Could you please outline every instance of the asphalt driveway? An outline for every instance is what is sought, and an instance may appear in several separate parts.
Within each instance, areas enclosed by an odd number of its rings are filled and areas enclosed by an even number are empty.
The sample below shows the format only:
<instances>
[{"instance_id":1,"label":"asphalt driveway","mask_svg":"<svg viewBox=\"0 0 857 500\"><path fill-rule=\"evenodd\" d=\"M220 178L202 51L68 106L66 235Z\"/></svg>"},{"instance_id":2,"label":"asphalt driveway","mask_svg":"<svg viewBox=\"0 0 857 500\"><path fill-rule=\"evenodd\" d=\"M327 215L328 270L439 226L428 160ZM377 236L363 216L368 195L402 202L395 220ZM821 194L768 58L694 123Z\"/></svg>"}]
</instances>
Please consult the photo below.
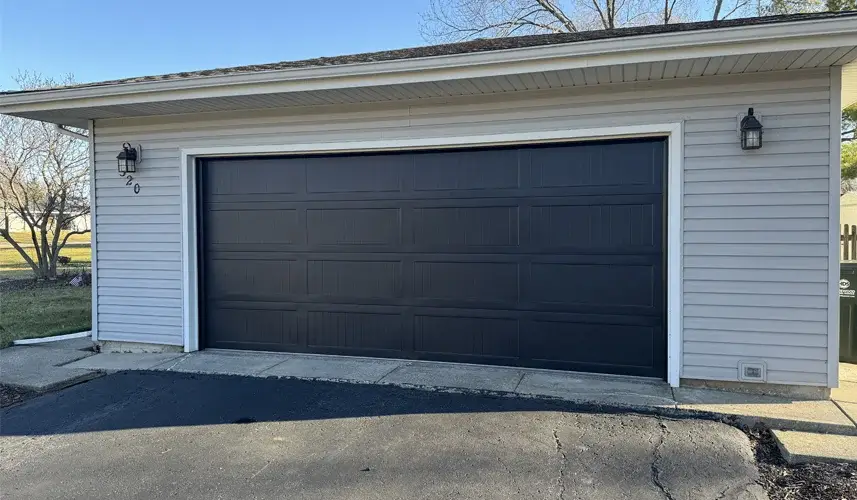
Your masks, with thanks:
<instances>
[{"instance_id":1,"label":"asphalt driveway","mask_svg":"<svg viewBox=\"0 0 857 500\"><path fill-rule=\"evenodd\" d=\"M102 378L5 409L0 417L0 490L5 498L71 498L308 499L526 498L595 499L766 499L765 492L755 483L758 474L748 439L742 432L723 424L697 420L670 420L649 416L600 412L556 402L421 391L390 387L287 380L161 373L124 372Z\"/></svg>"}]
</instances>

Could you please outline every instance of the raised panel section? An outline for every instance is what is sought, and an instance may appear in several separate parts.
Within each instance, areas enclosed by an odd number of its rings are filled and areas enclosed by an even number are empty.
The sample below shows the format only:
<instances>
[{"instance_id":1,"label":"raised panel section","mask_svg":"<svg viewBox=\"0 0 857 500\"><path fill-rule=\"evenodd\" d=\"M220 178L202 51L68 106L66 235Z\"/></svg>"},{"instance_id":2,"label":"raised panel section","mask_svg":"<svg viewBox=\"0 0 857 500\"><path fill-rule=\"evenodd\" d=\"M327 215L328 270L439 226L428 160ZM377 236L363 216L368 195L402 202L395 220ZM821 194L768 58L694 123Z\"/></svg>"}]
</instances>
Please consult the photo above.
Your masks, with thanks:
<instances>
[{"instance_id":1,"label":"raised panel section","mask_svg":"<svg viewBox=\"0 0 857 500\"><path fill-rule=\"evenodd\" d=\"M222 347L228 347L239 339L241 344L252 344L257 345L261 348L275 348L279 346L298 344L298 318L296 310L239 309L220 306L210 311L209 322L216 325L216 328L209 328L202 332L208 342L212 345Z\"/></svg>"},{"instance_id":2,"label":"raised panel section","mask_svg":"<svg viewBox=\"0 0 857 500\"><path fill-rule=\"evenodd\" d=\"M656 277L653 266L611 264L532 263L530 270L530 287L527 291L527 298L536 302L575 305L629 307L653 308L656 300L654 290Z\"/></svg>"},{"instance_id":3,"label":"raised panel section","mask_svg":"<svg viewBox=\"0 0 857 500\"><path fill-rule=\"evenodd\" d=\"M650 368L663 360L663 354L659 354L652 346L657 344L660 327L647 325L632 325L574 322L551 320L539 320L527 325L528 334L521 339L522 355L528 358L552 362L559 367L570 364L586 367L591 370L598 370L598 366L622 366L627 367Z\"/></svg>"},{"instance_id":4,"label":"raised panel section","mask_svg":"<svg viewBox=\"0 0 857 500\"><path fill-rule=\"evenodd\" d=\"M507 207L443 207L415 208L413 212L413 221L412 243L417 246L517 246L519 242L519 228L518 207Z\"/></svg>"},{"instance_id":5,"label":"raised panel section","mask_svg":"<svg viewBox=\"0 0 857 500\"><path fill-rule=\"evenodd\" d=\"M586 249L607 248L620 248L630 246L659 247L660 243L655 237L654 201L648 204L559 205L547 206L535 206L530 209L531 231L530 242L539 247L574 247Z\"/></svg>"},{"instance_id":6,"label":"raised panel section","mask_svg":"<svg viewBox=\"0 0 857 500\"><path fill-rule=\"evenodd\" d=\"M414 350L423 353L435 353L468 356L514 358L518 358L518 323L517 319L476 317L464 317L429 315L419 315L414 318Z\"/></svg>"},{"instance_id":7,"label":"raised panel section","mask_svg":"<svg viewBox=\"0 0 857 500\"><path fill-rule=\"evenodd\" d=\"M663 153L649 142L634 142L613 145L610 149L596 144L558 148L535 148L529 151L529 157L534 187L542 187L613 186L646 185L659 184L661 176L661 165L651 160L654 154Z\"/></svg>"},{"instance_id":8,"label":"raised panel section","mask_svg":"<svg viewBox=\"0 0 857 500\"><path fill-rule=\"evenodd\" d=\"M205 165L206 191L213 195L285 194L299 192L302 188L301 184L302 180L303 164L298 160L272 162L264 159L252 160L215 160Z\"/></svg>"},{"instance_id":9,"label":"raised panel section","mask_svg":"<svg viewBox=\"0 0 857 500\"><path fill-rule=\"evenodd\" d=\"M414 262L414 295L418 298L425 298L451 300L466 300L514 302L518 299L518 264L513 262L494 263L488 262Z\"/></svg>"},{"instance_id":10,"label":"raised panel section","mask_svg":"<svg viewBox=\"0 0 857 500\"><path fill-rule=\"evenodd\" d=\"M223 299L230 298L234 300L261 299L270 300L296 293L305 293L298 278L300 274L299 263L293 260L259 260L213 259L208 262L205 271L205 281L209 295L215 299Z\"/></svg>"},{"instance_id":11,"label":"raised panel section","mask_svg":"<svg viewBox=\"0 0 857 500\"><path fill-rule=\"evenodd\" d=\"M386 192L399 191L401 187L401 172L400 165L408 158L400 155L365 155L350 157L347 162L336 156L306 159L306 192L311 193Z\"/></svg>"},{"instance_id":12,"label":"raised panel section","mask_svg":"<svg viewBox=\"0 0 857 500\"><path fill-rule=\"evenodd\" d=\"M310 295L316 295L359 298L393 298L401 295L401 263L396 261L321 260L310 260L307 264L307 290Z\"/></svg>"},{"instance_id":13,"label":"raised panel section","mask_svg":"<svg viewBox=\"0 0 857 500\"><path fill-rule=\"evenodd\" d=\"M210 210L204 234L208 241L213 244L292 244L301 241L297 210L290 210L246 210L242 211L226 210Z\"/></svg>"},{"instance_id":14,"label":"raised panel section","mask_svg":"<svg viewBox=\"0 0 857 500\"><path fill-rule=\"evenodd\" d=\"M313 245L395 245L401 243L401 226L400 209L394 208L357 209L352 208L327 208L323 209L307 209L306 214L307 220L306 227L308 244Z\"/></svg>"},{"instance_id":15,"label":"raised panel section","mask_svg":"<svg viewBox=\"0 0 857 500\"><path fill-rule=\"evenodd\" d=\"M499 150L481 150L441 153L414 156L414 190L419 191L444 190L468 190L511 189L519 187L519 161L517 151L513 150L497 149Z\"/></svg>"},{"instance_id":16,"label":"raised panel section","mask_svg":"<svg viewBox=\"0 0 857 500\"><path fill-rule=\"evenodd\" d=\"M381 350L402 351L404 339L401 333L401 320L399 314L329 311L308 311L307 316L307 333L309 346L343 349Z\"/></svg>"}]
</instances>

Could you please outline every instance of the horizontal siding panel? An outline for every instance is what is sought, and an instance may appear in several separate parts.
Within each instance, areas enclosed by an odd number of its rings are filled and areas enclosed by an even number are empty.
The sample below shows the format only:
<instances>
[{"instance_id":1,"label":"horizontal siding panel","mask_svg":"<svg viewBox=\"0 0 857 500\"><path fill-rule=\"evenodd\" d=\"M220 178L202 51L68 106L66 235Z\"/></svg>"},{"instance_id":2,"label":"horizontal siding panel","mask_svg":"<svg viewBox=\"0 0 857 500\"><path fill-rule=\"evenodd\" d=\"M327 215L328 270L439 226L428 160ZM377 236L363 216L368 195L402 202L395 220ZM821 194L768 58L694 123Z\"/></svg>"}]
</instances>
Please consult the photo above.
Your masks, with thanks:
<instances>
[{"instance_id":1,"label":"horizontal siding panel","mask_svg":"<svg viewBox=\"0 0 857 500\"><path fill-rule=\"evenodd\" d=\"M747 343L698 342L692 341L684 343L684 352L692 354L738 356L744 358L748 358L801 359L816 361L825 361L827 356L827 347L785 346L780 345L773 348L769 345L759 345Z\"/></svg>"},{"instance_id":2,"label":"horizontal siding panel","mask_svg":"<svg viewBox=\"0 0 857 500\"><path fill-rule=\"evenodd\" d=\"M141 323L132 321L123 323L123 322L114 323L114 322L99 321L99 327L103 326L107 331L118 331L130 333L141 333L173 338L182 336L181 327L176 326L156 325Z\"/></svg>"},{"instance_id":3,"label":"horizontal siding panel","mask_svg":"<svg viewBox=\"0 0 857 500\"><path fill-rule=\"evenodd\" d=\"M828 244L790 244L786 245L774 244L713 244L708 243L704 244L684 244L684 256L759 256L788 257L792 256L803 257L825 257L827 254Z\"/></svg>"},{"instance_id":4,"label":"horizontal siding panel","mask_svg":"<svg viewBox=\"0 0 857 500\"><path fill-rule=\"evenodd\" d=\"M685 360L685 364L682 368L681 378L691 379L725 381L738 381L738 375L737 364L734 368L726 367L718 367L696 366L688 365Z\"/></svg>"},{"instance_id":5,"label":"horizontal siding panel","mask_svg":"<svg viewBox=\"0 0 857 500\"><path fill-rule=\"evenodd\" d=\"M103 179L97 178L98 188L96 193L99 195L104 194L109 195L110 191L124 195L129 193L133 193L133 185L136 183L141 185L141 193L144 186L147 194L154 194L153 188L163 188L178 189L179 183L178 176L171 175L167 176L156 175L149 169L149 165L146 165L146 171L139 174L133 174L131 180L131 184L128 184L128 178L123 178L114 174L109 176L105 174ZM174 172L178 170L178 165L163 168L163 172Z\"/></svg>"},{"instance_id":6,"label":"horizontal siding panel","mask_svg":"<svg viewBox=\"0 0 857 500\"><path fill-rule=\"evenodd\" d=\"M734 281L728 281L724 278L718 281L700 280L683 280L683 292L712 293L757 294L815 296L826 296L827 285L823 283L779 282L766 282Z\"/></svg>"},{"instance_id":7,"label":"horizontal siding panel","mask_svg":"<svg viewBox=\"0 0 857 500\"><path fill-rule=\"evenodd\" d=\"M110 341L133 342L154 344L183 346L183 335L155 335L147 333L123 330L123 324L99 324L98 336L100 341Z\"/></svg>"},{"instance_id":8,"label":"horizontal siding panel","mask_svg":"<svg viewBox=\"0 0 857 500\"><path fill-rule=\"evenodd\" d=\"M160 252L122 251L117 252L111 249L103 249L101 242L98 245L98 256L99 268L102 261L116 261L120 260L126 262L139 262L143 261L152 262L181 262L181 257L180 253L174 251Z\"/></svg>"},{"instance_id":9,"label":"horizontal siding panel","mask_svg":"<svg viewBox=\"0 0 857 500\"><path fill-rule=\"evenodd\" d=\"M776 370L797 371L813 373L826 373L826 361L795 359L765 358L766 363L769 370ZM737 367L739 361L747 359L749 356L710 355L690 353L685 353L685 362L690 365L699 366L705 366L729 368L733 366Z\"/></svg>"},{"instance_id":10,"label":"horizontal siding panel","mask_svg":"<svg viewBox=\"0 0 857 500\"><path fill-rule=\"evenodd\" d=\"M105 205L101 204L101 200L96 200L98 208L98 219L100 220L102 216L125 216L138 215L145 213L155 215L172 215L179 216L181 209L180 205L149 205L142 209L138 206L132 206L123 204L113 205Z\"/></svg>"},{"instance_id":11,"label":"horizontal siding panel","mask_svg":"<svg viewBox=\"0 0 857 500\"><path fill-rule=\"evenodd\" d=\"M98 280L98 286L113 287L141 287L165 290L170 289L181 290L181 280L179 275L174 279L141 279L137 280L117 278L103 278L99 275Z\"/></svg>"},{"instance_id":12,"label":"horizontal siding panel","mask_svg":"<svg viewBox=\"0 0 857 500\"><path fill-rule=\"evenodd\" d=\"M726 244L818 244L827 242L827 231L801 231L685 231L684 240L686 244L703 243Z\"/></svg>"},{"instance_id":13,"label":"horizontal siding panel","mask_svg":"<svg viewBox=\"0 0 857 500\"><path fill-rule=\"evenodd\" d=\"M705 318L685 317L684 324L685 328L739 331L778 332L826 335L826 323L822 321L816 322L810 321L742 319L720 318Z\"/></svg>"},{"instance_id":14,"label":"horizontal siding panel","mask_svg":"<svg viewBox=\"0 0 857 500\"><path fill-rule=\"evenodd\" d=\"M814 372L775 370L768 370L768 383L799 385L804 385L827 386L827 376L825 372Z\"/></svg>"},{"instance_id":15,"label":"horizontal siding panel","mask_svg":"<svg viewBox=\"0 0 857 500\"><path fill-rule=\"evenodd\" d=\"M127 196L106 196L102 195L97 197L97 203L99 207L115 206L132 207L138 208L142 207L173 206L180 207L180 195L175 195L161 196L144 194L136 195L129 188Z\"/></svg>"},{"instance_id":16,"label":"horizontal siding panel","mask_svg":"<svg viewBox=\"0 0 857 500\"><path fill-rule=\"evenodd\" d=\"M828 222L826 218L771 219L757 218L745 218L743 219L689 219L685 221L684 229L688 231L801 231L828 231Z\"/></svg>"},{"instance_id":17,"label":"horizontal siding panel","mask_svg":"<svg viewBox=\"0 0 857 500\"><path fill-rule=\"evenodd\" d=\"M134 230L138 227L156 227L160 226L167 227L174 227L181 224L181 219L179 214L148 214L108 215L103 215L99 213L97 220L97 227L101 228L102 226L117 225Z\"/></svg>"},{"instance_id":18,"label":"horizontal siding panel","mask_svg":"<svg viewBox=\"0 0 857 500\"><path fill-rule=\"evenodd\" d=\"M684 265L689 268L732 269L752 269L801 270L826 270L828 265L819 258L809 257L787 257L753 256L684 256Z\"/></svg>"},{"instance_id":19,"label":"horizontal siding panel","mask_svg":"<svg viewBox=\"0 0 857 500\"><path fill-rule=\"evenodd\" d=\"M719 269L707 268L686 268L683 279L690 280L706 280L719 281L730 278L736 281L771 282L827 283L827 271L794 269L788 270L772 269L735 269L723 268Z\"/></svg>"},{"instance_id":20,"label":"horizontal siding panel","mask_svg":"<svg viewBox=\"0 0 857 500\"><path fill-rule=\"evenodd\" d=\"M772 115L768 114L762 117L766 134L771 130L783 130L792 129L801 130L807 127L822 128L829 128L829 113L824 109L820 109L815 113L790 113L782 115ZM692 135L699 140L711 132L730 132L733 140L737 140L737 115L733 117L691 121L685 124L686 137ZM704 141L700 143L708 143Z\"/></svg>"},{"instance_id":21,"label":"horizontal siding panel","mask_svg":"<svg viewBox=\"0 0 857 500\"><path fill-rule=\"evenodd\" d=\"M763 193L727 194L688 194L684 196L684 202L686 207L701 206L713 207L730 206L759 206L788 204L799 205L817 205L826 203L828 196L826 192L800 192L798 193Z\"/></svg>"},{"instance_id":22,"label":"horizontal siding panel","mask_svg":"<svg viewBox=\"0 0 857 500\"><path fill-rule=\"evenodd\" d=\"M99 282L98 292L99 298L104 297L121 297L126 303L130 300L137 300L141 297L145 297L159 299L176 299L180 300L182 297L181 289L176 287L166 288L157 288L152 285L143 282L129 283L126 282L121 285L105 285Z\"/></svg>"},{"instance_id":23,"label":"horizontal siding panel","mask_svg":"<svg viewBox=\"0 0 857 500\"><path fill-rule=\"evenodd\" d=\"M113 242L144 243L148 244L157 243L181 243L181 232L163 233L140 232L140 233L99 231L98 236L98 244Z\"/></svg>"},{"instance_id":24,"label":"horizontal siding panel","mask_svg":"<svg viewBox=\"0 0 857 500\"><path fill-rule=\"evenodd\" d=\"M175 309L181 310L182 303L181 298L149 297L144 297L136 294L133 298L134 305L138 307L147 307ZM115 295L115 290L110 290L104 293L99 289L99 310L104 306L113 306L126 307L129 301L128 297Z\"/></svg>"},{"instance_id":25,"label":"horizontal siding panel","mask_svg":"<svg viewBox=\"0 0 857 500\"><path fill-rule=\"evenodd\" d=\"M133 243L121 242L106 242L98 241L97 245L99 253L104 252L122 252L123 255L126 252L167 252L175 255L180 259L180 254L177 253L181 251L180 243L148 242L137 242Z\"/></svg>"},{"instance_id":26,"label":"horizontal siding panel","mask_svg":"<svg viewBox=\"0 0 857 500\"><path fill-rule=\"evenodd\" d=\"M820 165L816 166L792 167L787 169L759 168L716 169L708 170L690 170L686 172L684 178L686 183L737 181L774 181L804 179L827 179L829 175L829 165Z\"/></svg>"},{"instance_id":27,"label":"horizontal siding panel","mask_svg":"<svg viewBox=\"0 0 857 500\"><path fill-rule=\"evenodd\" d=\"M152 316L159 317L163 316L174 317L181 317L182 313L181 307L168 307L164 306L158 307L149 307L139 304L135 300L133 304L113 305L115 304L101 304L99 308L99 314L124 315L129 314L137 316Z\"/></svg>"},{"instance_id":28,"label":"horizontal siding panel","mask_svg":"<svg viewBox=\"0 0 857 500\"><path fill-rule=\"evenodd\" d=\"M699 194L726 194L749 193L779 193L826 192L829 186L829 182L827 178L821 179L813 179L781 180L739 180L696 182L686 182L685 191L686 195Z\"/></svg>"},{"instance_id":29,"label":"horizontal siding panel","mask_svg":"<svg viewBox=\"0 0 857 500\"><path fill-rule=\"evenodd\" d=\"M181 272L181 262L178 260L167 261L157 260L144 260L122 259L116 259L111 254L111 259L101 259L98 264L99 269L112 270L130 270L153 271L170 271Z\"/></svg>"},{"instance_id":30,"label":"horizontal siding panel","mask_svg":"<svg viewBox=\"0 0 857 500\"><path fill-rule=\"evenodd\" d=\"M759 156L773 154L819 153L827 153L829 149L829 140L804 140L773 142L764 141L764 148L752 153L742 150L738 141L734 141L730 144L719 144L691 145L685 146L685 158L702 157L725 157L738 156L744 158L750 156Z\"/></svg>"},{"instance_id":31,"label":"horizontal siding panel","mask_svg":"<svg viewBox=\"0 0 857 500\"><path fill-rule=\"evenodd\" d=\"M826 140L829 136L829 126L825 124L821 126L806 125L801 127L781 128L774 128L762 117L764 129L764 144L766 148L774 143L811 140ZM685 136L685 144L689 146L718 144L735 145L739 138L734 121L731 130L709 130L702 132L688 132Z\"/></svg>"},{"instance_id":32,"label":"horizontal siding panel","mask_svg":"<svg viewBox=\"0 0 857 500\"><path fill-rule=\"evenodd\" d=\"M685 344L692 341L699 342L716 342L739 346L743 344L763 345L772 348L782 346L787 346L821 348L827 348L827 337L823 335L812 335L794 334L779 332L741 332L714 330L707 330L685 329L683 335Z\"/></svg>"},{"instance_id":33,"label":"horizontal siding panel","mask_svg":"<svg viewBox=\"0 0 857 500\"><path fill-rule=\"evenodd\" d=\"M746 155L739 158L704 157L686 158L684 165L686 170L736 169L751 168L773 168L800 167L829 164L829 156L827 152L817 153L773 154L765 152L764 154L754 155Z\"/></svg>"},{"instance_id":34,"label":"horizontal siding panel","mask_svg":"<svg viewBox=\"0 0 857 500\"><path fill-rule=\"evenodd\" d=\"M108 313L102 313L99 310L99 324L113 324L127 322L137 323L141 325L145 325L160 330L160 327L181 327L182 318L181 315L163 315L153 316L132 314L136 311L129 309L129 311L118 314ZM175 328L167 328L165 334L174 334Z\"/></svg>"},{"instance_id":35,"label":"horizontal siding panel","mask_svg":"<svg viewBox=\"0 0 857 500\"><path fill-rule=\"evenodd\" d=\"M181 280L181 275L180 271L161 270L147 270L134 267L129 269L99 268L98 279L109 278L124 278L136 280Z\"/></svg>"},{"instance_id":36,"label":"horizontal siding panel","mask_svg":"<svg viewBox=\"0 0 857 500\"><path fill-rule=\"evenodd\" d=\"M762 319L808 321L814 321L825 322L827 318L827 309L797 307L787 308L748 306L725 306L703 305L685 305L684 312L685 317L741 319Z\"/></svg>"},{"instance_id":37,"label":"horizontal siding panel","mask_svg":"<svg viewBox=\"0 0 857 500\"><path fill-rule=\"evenodd\" d=\"M684 207L684 217L686 221L697 219L758 219L763 220L779 218L790 219L802 218L811 219L826 219L828 215L828 204L810 205L778 205L756 206L731 206L714 208L710 207Z\"/></svg>"},{"instance_id":38,"label":"horizontal siding panel","mask_svg":"<svg viewBox=\"0 0 857 500\"><path fill-rule=\"evenodd\" d=\"M128 223L102 223L100 216L97 225L97 230L100 236L107 233L116 234L146 233L155 235L161 233L176 233L181 234L181 222L171 223L138 223L134 224Z\"/></svg>"},{"instance_id":39,"label":"horizontal siding panel","mask_svg":"<svg viewBox=\"0 0 857 500\"><path fill-rule=\"evenodd\" d=\"M827 297L819 296L781 295L763 294L744 294L688 292L684 294L684 302L685 306L694 304L699 305L726 306L759 306L775 308L783 308L802 307L827 310Z\"/></svg>"}]
</instances>

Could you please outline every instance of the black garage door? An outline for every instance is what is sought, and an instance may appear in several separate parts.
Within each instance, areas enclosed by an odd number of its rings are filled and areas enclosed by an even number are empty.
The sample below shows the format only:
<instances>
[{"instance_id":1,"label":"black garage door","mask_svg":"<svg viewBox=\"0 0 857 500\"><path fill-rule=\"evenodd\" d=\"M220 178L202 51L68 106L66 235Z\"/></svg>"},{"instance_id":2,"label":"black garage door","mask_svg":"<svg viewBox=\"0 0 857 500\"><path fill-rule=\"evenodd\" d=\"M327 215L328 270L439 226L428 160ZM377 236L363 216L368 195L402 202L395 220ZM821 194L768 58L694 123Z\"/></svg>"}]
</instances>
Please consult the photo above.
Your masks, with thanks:
<instances>
[{"instance_id":1,"label":"black garage door","mask_svg":"<svg viewBox=\"0 0 857 500\"><path fill-rule=\"evenodd\" d=\"M640 140L376 154L206 160L200 164L202 335L206 347L363 355L515 365L665 377L664 204L665 140Z\"/></svg>"}]
</instances>

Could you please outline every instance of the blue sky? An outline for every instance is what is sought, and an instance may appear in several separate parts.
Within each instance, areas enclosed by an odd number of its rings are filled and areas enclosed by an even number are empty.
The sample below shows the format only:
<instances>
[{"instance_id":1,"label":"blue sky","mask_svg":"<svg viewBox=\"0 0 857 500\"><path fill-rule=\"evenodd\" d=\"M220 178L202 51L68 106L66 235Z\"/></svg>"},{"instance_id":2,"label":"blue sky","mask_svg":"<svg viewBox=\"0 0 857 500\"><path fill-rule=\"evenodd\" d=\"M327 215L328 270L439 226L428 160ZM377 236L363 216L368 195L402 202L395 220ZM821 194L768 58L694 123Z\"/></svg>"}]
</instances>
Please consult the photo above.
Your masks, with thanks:
<instances>
[{"instance_id":1,"label":"blue sky","mask_svg":"<svg viewBox=\"0 0 857 500\"><path fill-rule=\"evenodd\" d=\"M79 83L116 78L346 54L425 44L419 33L420 15L429 0L232 0L0 0L0 89L17 88L12 78L20 70L31 70L53 78L72 72Z\"/></svg>"}]
</instances>

